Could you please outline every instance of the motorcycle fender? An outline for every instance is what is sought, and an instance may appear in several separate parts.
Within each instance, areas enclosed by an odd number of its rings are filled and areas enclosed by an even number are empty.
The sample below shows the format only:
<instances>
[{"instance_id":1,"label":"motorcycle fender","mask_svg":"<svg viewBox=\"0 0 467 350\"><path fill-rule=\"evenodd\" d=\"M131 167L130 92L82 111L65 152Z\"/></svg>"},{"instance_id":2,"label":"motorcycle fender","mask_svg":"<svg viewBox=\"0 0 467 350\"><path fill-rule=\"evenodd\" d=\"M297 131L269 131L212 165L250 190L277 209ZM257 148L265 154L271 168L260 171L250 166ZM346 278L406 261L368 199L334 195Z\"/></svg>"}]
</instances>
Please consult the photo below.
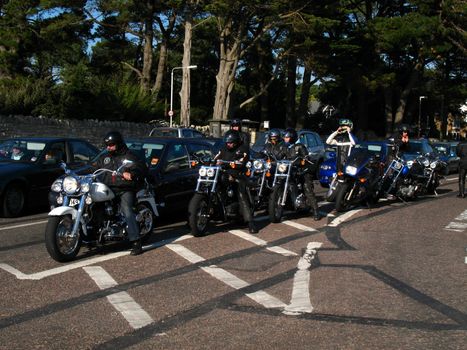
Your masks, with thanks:
<instances>
[{"instance_id":1,"label":"motorcycle fender","mask_svg":"<svg viewBox=\"0 0 467 350\"><path fill-rule=\"evenodd\" d=\"M72 216L73 220L77 218L76 217L78 212L75 208L65 206L61 206L53 209L48 213L48 216L61 216L70 214Z\"/></svg>"},{"instance_id":2,"label":"motorcycle fender","mask_svg":"<svg viewBox=\"0 0 467 350\"><path fill-rule=\"evenodd\" d=\"M156 217L159 217L159 213L158 212L156 203L154 199L155 198L142 198L138 200L140 201L138 202L145 202L149 204L153 212Z\"/></svg>"}]
</instances>

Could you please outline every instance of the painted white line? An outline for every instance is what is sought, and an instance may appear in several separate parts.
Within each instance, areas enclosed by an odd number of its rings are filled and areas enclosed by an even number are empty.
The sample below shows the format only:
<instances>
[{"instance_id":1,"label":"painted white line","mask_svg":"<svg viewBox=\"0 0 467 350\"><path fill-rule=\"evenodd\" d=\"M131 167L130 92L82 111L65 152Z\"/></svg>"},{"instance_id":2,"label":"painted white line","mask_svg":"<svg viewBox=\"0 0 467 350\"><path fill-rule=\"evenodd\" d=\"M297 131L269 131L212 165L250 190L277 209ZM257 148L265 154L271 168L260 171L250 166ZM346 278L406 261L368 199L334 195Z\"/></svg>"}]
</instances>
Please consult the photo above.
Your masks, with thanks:
<instances>
[{"instance_id":1,"label":"painted white line","mask_svg":"<svg viewBox=\"0 0 467 350\"><path fill-rule=\"evenodd\" d=\"M309 286L310 282L310 269L312 261L316 257L317 251L323 244L320 242L309 242L304 254L300 259L297 265L298 271L295 273L294 278L292 294L292 298L290 304L285 307L283 313L287 315L297 315L303 313L310 313L314 310L310 300Z\"/></svg>"},{"instance_id":2,"label":"painted white line","mask_svg":"<svg viewBox=\"0 0 467 350\"><path fill-rule=\"evenodd\" d=\"M55 268L31 274L26 274L7 264L0 263L0 268L14 275L21 280L39 280L44 278L73 270L79 268L114 259L124 256L129 255L131 251L123 251L119 252L111 253L104 256L99 256L85 260L65 265ZM183 235L185 236L176 237L153 243L153 244L143 246L144 251L163 246L173 242L181 241L192 238L192 235Z\"/></svg>"},{"instance_id":3,"label":"painted white line","mask_svg":"<svg viewBox=\"0 0 467 350\"><path fill-rule=\"evenodd\" d=\"M107 298L114 308L121 313L123 317L127 320L131 327L135 329L141 328L153 322L153 320L147 312L126 292L122 291L107 296ZM84 269L95 282L101 290L118 286L116 281L100 266L93 266L91 267L84 267Z\"/></svg>"},{"instance_id":4,"label":"painted white line","mask_svg":"<svg viewBox=\"0 0 467 350\"><path fill-rule=\"evenodd\" d=\"M467 221L467 210L465 210L465 211L461 213L458 217L455 218L455 220L462 221Z\"/></svg>"},{"instance_id":5,"label":"painted white line","mask_svg":"<svg viewBox=\"0 0 467 350\"><path fill-rule=\"evenodd\" d=\"M313 228L293 221L285 220L287 221L283 221L282 223L299 229L304 231L308 231L312 232L317 231L317 230Z\"/></svg>"},{"instance_id":6,"label":"painted white line","mask_svg":"<svg viewBox=\"0 0 467 350\"><path fill-rule=\"evenodd\" d=\"M255 244L256 245L266 247L267 250L286 256L294 256L298 255L296 253L281 247L277 246L275 246L267 247L267 242L257 237L240 230L230 230L229 233Z\"/></svg>"},{"instance_id":7,"label":"painted white line","mask_svg":"<svg viewBox=\"0 0 467 350\"><path fill-rule=\"evenodd\" d=\"M214 265L209 266L202 266L201 269L220 281L237 290L249 286L250 284L227 271ZM252 293L245 293L245 295L259 304L267 308L281 308L285 307L285 303L265 292L260 290ZM170 244L165 246L185 259L192 263L196 263L204 261L206 260L185 247L177 244Z\"/></svg>"},{"instance_id":8,"label":"painted white line","mask_svg":"<svg viewBox=\"0 0 467 350\"><path fill-rule=\"evenodd\" d=\"M463 232L467 227L467 222L451 222L444 228L448 230L453 230Z\"/></svg>"},{"instance_id":9,"label":"painted white line","mask_svg":"<svg viewBox=\"0 0 467 350\"><path fill-rule=\"evenodd\" d=\"M13 229L25 227L36 225L43 224L48 222L48 220L41 220L43 221L32 222L34 223L20 224L11 226L3 227L0 228L0 231Z\"/></svg>"},{"instance_id":10,"label":"painted white line","mask_svg":"<svg viewBox=\"0 0 467 350\"><path fill-rule=\"evenodd\" d=\"M342 223L351 217L355 214L362 210L363 209L358 209L354 210L351 210L339 216L330 223L329 222L328 226L335 227Z\"/></svg>"}]
</instances>

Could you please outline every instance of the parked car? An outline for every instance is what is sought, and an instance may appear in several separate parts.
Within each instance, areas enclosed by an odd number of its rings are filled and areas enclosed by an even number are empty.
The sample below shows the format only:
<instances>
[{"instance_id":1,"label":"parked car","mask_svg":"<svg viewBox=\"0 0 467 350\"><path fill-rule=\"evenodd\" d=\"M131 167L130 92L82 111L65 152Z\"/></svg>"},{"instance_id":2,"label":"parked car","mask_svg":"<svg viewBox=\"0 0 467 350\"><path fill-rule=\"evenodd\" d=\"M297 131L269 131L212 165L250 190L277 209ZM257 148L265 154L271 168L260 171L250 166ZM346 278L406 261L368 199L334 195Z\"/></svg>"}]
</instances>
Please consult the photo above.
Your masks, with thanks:
<instances>
[{"instance_id":1,"label":"parked car","mask_svg":"<svg viewBox=\"0 0 467 350\"><path fill-rule=\"evenodd\" d=\"M318 179L321 186L327 188L336 174L336 150L332 151L331 149L328 149L328 153L329 157L320 166ZM362 147L367 148L370 152L379 157L382 163L387 163L388 161L391 150L386 141L366 141L357 144L356 147Z\"/></svg>"},{"instance_id":2,"label":"parked car","mask_svg":"<svg viewBox=\"0 0 467 350\"><path fill-rule=\"evenodd\" d=\"M190 138L202 138L206 136L202 133L192 128L186 128L164 127L156 127L151 130L149 136L154 137L167 137Z\"/></svg>"},{"instance_id":3,"label":"parked car","mask_svg":"<svg viewBox=\"0 0 467 350\"><path fill-rule=\"evenodd\" d=\"M304 129L297 131L298 137L298 141L306 146L310 155L311 160L315 163L315 172L317 178L318 176L318 172L321 164L325 158L325 146L320 137L317 133L309 130ZM252 151L256 152L260 152L264 147L267 141L268 136L268 132L258 132L255 142L251 147Z\"/></svg>"},{"instance_id":4,"label":"parked car","mask_svg":"<svg viewBox=\"0 0 467 350\"><path fill-rule=\"evenodd\" d=\"M156 201L162 209L173 210L179 210L186 207L195 191L199 168L192 165L192 161L197 160L203 157L214 157L214 153L212 144L203 138L192 138L156 137L150 138L126 139L126 145L144 160L149 168L149 174L153 184L156 197Z\"/></svg>"},{"instance_id":5,"label":"parked car","mask_svg":"<svg viewBox=\"0 0 467 350\"><path fill-rule=\"evenodd\" d=\"M434 151L440 160L444 161L447 165L445 175L447 175L453 172L457 172L458 170L460 158L456 154L456 147L458 143L456 140L451 142L435 142L431 144Z\"/></svg>"},{"instance_id":6,"label":"parked car","mask_svg":"<svg viewBox=\"0 0 467 350\"><path fill-rule=\"evenodd\" d=\"M13 138L5 140L0 145L0 211L3 216L14 217L21 215L27 207L46 205L51 184L58 177L64 173L59 165L59 161L65 161L73 170L84 165L98 154L99 150L94 146L85 140L74 138L42 137L34 138Z\"/></svg>"}]
</instances>

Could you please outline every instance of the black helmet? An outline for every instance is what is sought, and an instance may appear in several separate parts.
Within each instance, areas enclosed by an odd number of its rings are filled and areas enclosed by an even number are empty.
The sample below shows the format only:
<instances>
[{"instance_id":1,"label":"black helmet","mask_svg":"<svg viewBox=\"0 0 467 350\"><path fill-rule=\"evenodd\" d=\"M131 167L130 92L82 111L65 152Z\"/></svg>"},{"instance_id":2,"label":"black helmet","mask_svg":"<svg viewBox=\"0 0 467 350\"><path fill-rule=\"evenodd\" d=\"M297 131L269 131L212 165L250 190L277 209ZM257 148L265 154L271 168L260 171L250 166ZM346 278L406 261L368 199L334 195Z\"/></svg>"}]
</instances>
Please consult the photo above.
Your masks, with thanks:
<instances>
[{"instance_id":1,"label":"black helmet","mask_svg":"<svg viewBox=\"0 0 467 350\"><path fill-rule=\"evenodd\" d=\"M271 129L268 134L268 140L271 142L274 138L277 141L279 141L281 137L281 133L280 130L276 129Z\"/></svg>"},{"instance_id":2,"label":"black helmet","mask_svg":"<svg viewBox=\"0 0 467 350\"><path fill-rule=\"evenodd\" d=\"M110 131L112 132L108 132L104 138L104 142L106 146L112 145L116 145L117 147L117 149L121 147L123 145L124 141L122 136L120 132L116 131Z\"/></svg>"},{"instance_id":3,"label":"black helmet","mask_svg":"<svg viewBox=\"0 0 467 350\"><path fill-rule=\"evenodd\" d=\"M224 143L229 143L234 145L235 146L240 144L241 142L241 137L239 132L234 130L230 130L226 132L224 136Z\"/></svg>"},{"instance_id":4,"label":"black helmet","mask_svg":"<svg viewBox=\"0 0 467 350\"><path fill-rule=\"evenodd\" d=\"M340 119L339 120L339 126L347 126L351 128L353 128L353 123L350 119L344 118Z\"/></svg>"},{"instance_id":5,"label":"black helmet","mask_svg":"<svg viewBox=\"0 0 467 350\"><path fill-rule=\"evenodd\" d=\"M240 128L242 127L242 123L241 119L235 118L236 119L232 119L230 123L231 128L235 126L238 126Z\"/></svg>"},{"instance_id":6,"label":"black helmet","mask_svg":"<svg viewBox=\"0 0 467 350\"><path fill-rule=\"evenodd\" d=\"M292 144L296 142L298 137L296 130L292 128L287 128L284 135L284 138L289 137L287 138L291 138L290 139L289 143Z\"/></svg>"}]
</instances>

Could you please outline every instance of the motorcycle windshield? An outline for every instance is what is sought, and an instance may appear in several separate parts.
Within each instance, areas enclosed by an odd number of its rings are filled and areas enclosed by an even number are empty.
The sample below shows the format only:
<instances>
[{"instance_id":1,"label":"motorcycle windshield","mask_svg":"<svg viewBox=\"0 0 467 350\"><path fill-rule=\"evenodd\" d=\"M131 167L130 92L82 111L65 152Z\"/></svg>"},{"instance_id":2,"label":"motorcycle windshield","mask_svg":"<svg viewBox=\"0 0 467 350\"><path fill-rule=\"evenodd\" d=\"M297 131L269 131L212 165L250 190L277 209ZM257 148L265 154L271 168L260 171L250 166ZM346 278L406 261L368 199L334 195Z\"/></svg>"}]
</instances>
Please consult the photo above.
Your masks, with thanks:
<instances>
[{"instance_id":1,"label":"motorcycle windshield","mask_svg":"<svg viewBox=\"0 0 467 350\"><path fill-rule=\"evenodd\" d=\"M368 162L372 155L372 153L368 151L369 150L365 147L359 148L361 147L357 147L353 148L349 156L348 157L345 165L348 166L352 166L357 168L358 169L363 166Z\"/></svg>"}]
</instances>

